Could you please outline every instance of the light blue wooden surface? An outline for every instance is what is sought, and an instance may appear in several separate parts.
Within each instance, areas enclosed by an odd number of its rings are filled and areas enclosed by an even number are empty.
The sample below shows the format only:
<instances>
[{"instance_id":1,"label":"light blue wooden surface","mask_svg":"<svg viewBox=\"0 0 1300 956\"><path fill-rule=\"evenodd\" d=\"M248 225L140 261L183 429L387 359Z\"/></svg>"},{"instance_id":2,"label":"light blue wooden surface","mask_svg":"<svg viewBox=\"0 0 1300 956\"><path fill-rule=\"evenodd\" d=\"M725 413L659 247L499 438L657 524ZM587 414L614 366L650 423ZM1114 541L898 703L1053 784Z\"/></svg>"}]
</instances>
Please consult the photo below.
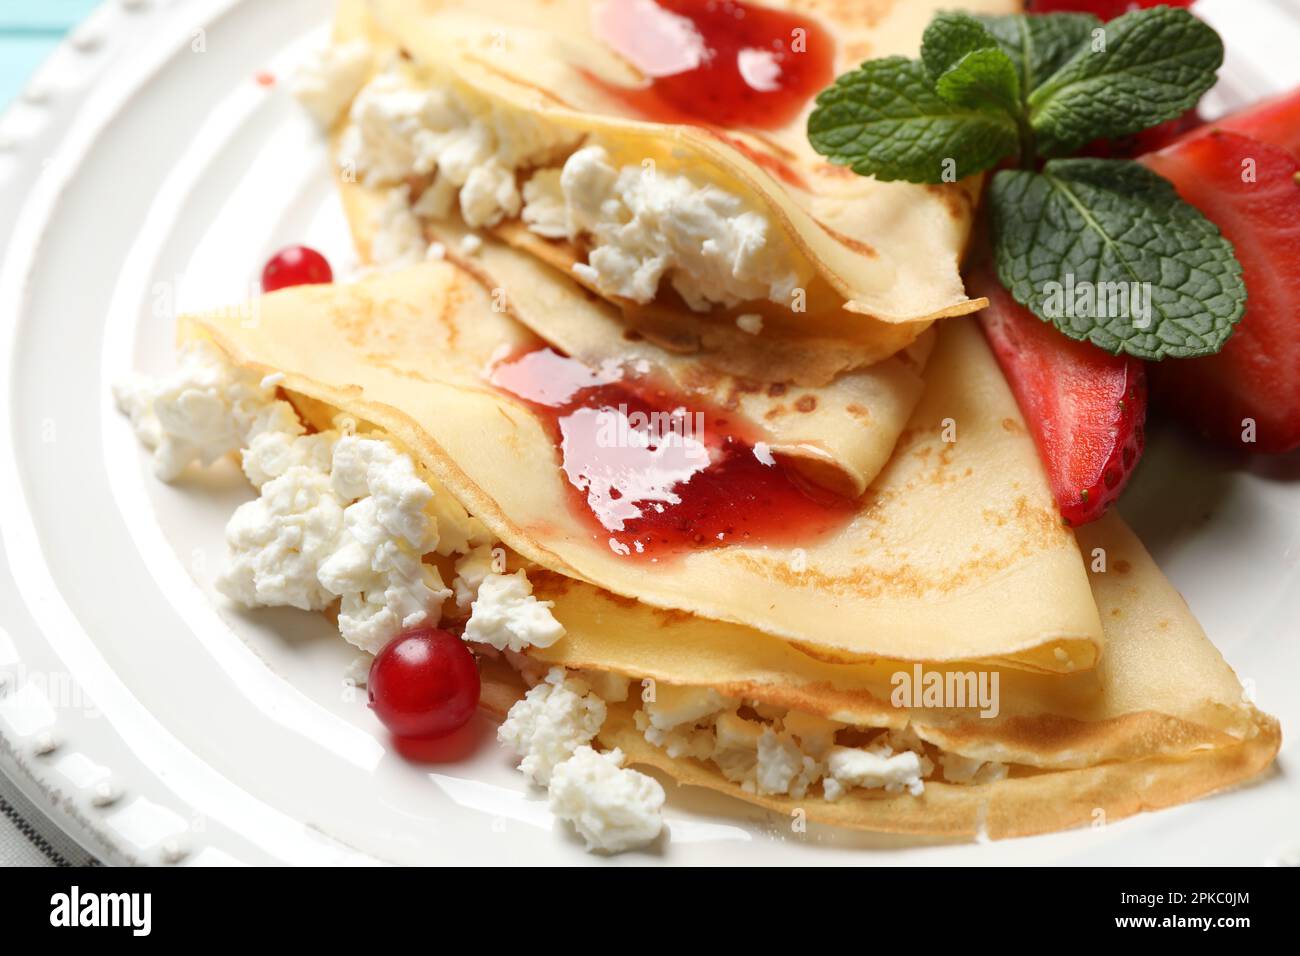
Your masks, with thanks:
<instances>
[{"instance_id":1,"label":"light blue wooden surface","mask_svg":"<svg viewBox=\"0 0 1300 956\"><path fill-rule=\"evenodd\" d=\"M8 104L22 88L25 82L70 28L86 16L100 0L0 0L0 109Z\"/></svg>"}]
</instances>

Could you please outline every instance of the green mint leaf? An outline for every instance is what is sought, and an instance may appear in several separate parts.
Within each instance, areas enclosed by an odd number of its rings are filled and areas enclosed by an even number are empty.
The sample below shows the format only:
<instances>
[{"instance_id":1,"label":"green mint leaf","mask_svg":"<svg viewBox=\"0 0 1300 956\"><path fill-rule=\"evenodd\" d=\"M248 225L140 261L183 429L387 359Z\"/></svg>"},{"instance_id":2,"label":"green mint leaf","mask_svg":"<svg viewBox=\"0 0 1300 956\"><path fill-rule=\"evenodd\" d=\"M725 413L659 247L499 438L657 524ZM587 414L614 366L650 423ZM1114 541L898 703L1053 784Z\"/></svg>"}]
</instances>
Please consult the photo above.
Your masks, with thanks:
<instances>
[{"instance_id":1,"label":"green mint leaf","mask_svg":"<svg viewBox=\"0 0 1300 956\"><path fill-rule=\"evenodd\" d=\"M972 51L935 81L935 91L943 99L957 106L1000 110L1015 118L1022 115L1019 80L1014 64L1006 54L996 47Z\"/></svg>"},{"instance_id":2,"label":"green mint leaf","mask_svg":"<svg viewBox=\"0 0 1300 956\"><path fill-rule=\"evenodd\" d=\"M819 95L808 122L808 137L814 149L832 162L852 168L854 172L887 181L902 180L919 183L940 183L982 172L1018 150L1018 129L1013 117L984 109L951 104L935 93L930 76L921 61L890 57L864 62L858 69L845 74Z\"/></svg>"},{"instance_id":3,"label":"green mint leaf","mask_svg":"<svg viewBox=\"0 0 1300 956\"><path fill-rule=\"evenodd\" d=\"M1223 61L1223 44L1215 30L1185 10L1161 7L1128 13L1108 23L1099 38L1085 46L1029 95L1030 119L1041 156L1065 155L1095 138L1113 138L1133 133L1176 117L1192 107L1214 82L1216 72ZM1104 37L1104 50L1098 46Z\"/></svg>"},{"instance_id":4,"label":"green mint leaf","mask_svg":"<svg viewBox=\"0 0 1300 956\"><path fill-rule=\"evenodd\" d=\"M1123 351L1143 359L1182 358L1218 352L1245 311L1246 291L1233 247L1200 212L1180 199L1170 182L1134 162L1091 159L1060 159L1047 162L1042 172L1002 170L992 180L989 195L999 278L1015 299L1071 337L1091 342L1110 352Z\"/></svg>"},{"instance_id":5,"label":"green mint leaf","mask_svg":"<svg viewBox=\"0 0 1300 956\"><path fill-rule=\"evenodd\" d=\"M967 55L978 50L996 47L997 43L992 34L976 18L964 13L946 12L937 14L924 31L922 42L921 58L932 80L936 81L946 72L956 66Z\"/></svg>"},{"instance_id":6,"label":"green mint leaf","mask_svg":"<svg viewBox=\"0 0 1300 956\"><path fill-rule=\"evenodd\" d=\"M1043 15L1027 16L1022 14L1002 15L980 15L975 17L990 33L1003 51L1010 57L1018 72L1021 89L1026 97L1053 74L1092 39L1093 31L1102 28L1102 21L1094 15L1085 13L1055 13Z\"/></svg>"},{"instance_id":7,"label":"green mint leaf","mask_svg":"<svg viewBox=\"0 0 1300 956\"><path fill-rule=\"evenodd\" d=\"M935 92L943 99L957 106L1001 110L1019 118L1023 113L1017 72L1010 58L998 48L997 41L981 22L966 13L939 13L931 22L923 35L922 60L934 84Z\"/></svg>"}]
</instances>

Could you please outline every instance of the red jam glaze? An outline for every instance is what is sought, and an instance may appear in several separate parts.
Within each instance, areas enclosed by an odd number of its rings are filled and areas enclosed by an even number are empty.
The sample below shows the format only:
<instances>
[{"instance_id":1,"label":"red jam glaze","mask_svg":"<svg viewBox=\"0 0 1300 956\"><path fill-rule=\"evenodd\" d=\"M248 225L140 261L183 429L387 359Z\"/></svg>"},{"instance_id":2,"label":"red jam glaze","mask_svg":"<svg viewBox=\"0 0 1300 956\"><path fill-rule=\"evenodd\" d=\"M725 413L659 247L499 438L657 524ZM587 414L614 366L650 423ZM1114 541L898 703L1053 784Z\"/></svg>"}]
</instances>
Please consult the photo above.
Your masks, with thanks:
<instances>
[{"instance_id":1,"label":"red jam glaze","mask_svg":"<svg viewBox=\"0 0 1300 956\"><path fill-rule=\"evenodd\" d=\"M594 8L595 34L649 78L648 85L636 89L612 88L614 93L649 118L664 122L709 124L734 128L770 129L782 127L796 119L808 101L833 80L833 45L830 35L812 19L736 0L606 0Z\"/></svg>"},{"instance_id":2,"label":"red jam glaze","mask_svg":"<svg viewBox=\"0 0 1300 956\"><path fill-rule=\"evenodd\" d=\"M493 367L489 378L496 387L524 401L547 427L556 442L574 510L592 529L592 540L605 543L615 554L652 561L691 551L724 546L807 543L847 522L856 504L812 486L777 461L753 437L753 430L734 413L676 394L645 366L626 372L615 362L596 370L545 347L504 360Z\"/></svg>"}]
</instances>

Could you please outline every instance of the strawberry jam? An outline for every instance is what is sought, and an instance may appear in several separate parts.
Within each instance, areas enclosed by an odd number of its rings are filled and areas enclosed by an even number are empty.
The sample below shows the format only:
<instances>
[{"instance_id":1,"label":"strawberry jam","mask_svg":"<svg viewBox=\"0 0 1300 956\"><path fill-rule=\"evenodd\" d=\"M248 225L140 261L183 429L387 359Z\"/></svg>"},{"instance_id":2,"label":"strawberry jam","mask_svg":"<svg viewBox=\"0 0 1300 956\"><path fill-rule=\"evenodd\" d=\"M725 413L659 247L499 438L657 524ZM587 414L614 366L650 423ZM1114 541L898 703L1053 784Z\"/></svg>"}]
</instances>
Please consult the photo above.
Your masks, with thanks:
<instances>
[{"instance_id":1,"label":"strawberry jam","mask_svg":"<svg viewBox=\"0 0 1300 956\"><path fill-rule=\"evenodd\" d=\"M856 505L813 486L775 459L763 442L753 440L753 429L732 412L677 395L644 365L628 370L614 362L595 369L545 347L503 360L490 371L491 383L526 403L552 433L575 510L591 528L593 540L603 541L617 554L650 560L699 549L736 545L805 543L847 522Z\"/></svg>"},{"instance_id":2,"label":"strawberry jam","mask_svg":"<svg viewBox=\"0 0 1300 956\"><path fill-rule=\"evenodd\" d=\"M796 119L808 101L833 80L833 45L829 34L811 18L734 0L605 0L594 8L595 33L647 77L648 85L632 90L618 88L615 93L644 115L657 121L766 129L779 128Z\"/></svg>"}]
</instances>

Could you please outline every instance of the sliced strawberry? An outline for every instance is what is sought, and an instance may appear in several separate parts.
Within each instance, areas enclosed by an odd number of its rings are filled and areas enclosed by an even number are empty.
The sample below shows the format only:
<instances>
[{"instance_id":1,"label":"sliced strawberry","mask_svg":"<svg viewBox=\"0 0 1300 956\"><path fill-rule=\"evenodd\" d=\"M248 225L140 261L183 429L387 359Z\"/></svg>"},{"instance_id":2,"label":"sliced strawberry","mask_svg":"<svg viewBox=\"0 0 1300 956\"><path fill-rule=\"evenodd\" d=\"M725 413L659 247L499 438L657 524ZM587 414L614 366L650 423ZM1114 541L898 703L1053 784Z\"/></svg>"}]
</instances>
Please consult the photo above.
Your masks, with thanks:
<instances>
[{"instance_id":1,"label":"sliced strawberry","mask_svg":"<svg viewBox=\"0 0 1300 956\"><path fill-rule=\"evenodd\" d=\"M991 270L981 268L966 277L968 294L988 297L991 305L979 314L983 330L1021 409L1037 447L1057 503L1066 522L1075 527L1099 518L1121 494L1143 451L1147 400L1144 364L1133 357L1111 355L1090 344L1070 339L1014 301Z\"/></svg>"},{"instance_id":2,"label":"sliced strawberry","mask_svg":"<svg viewBox=\"0 0 1300 956\"><path fill-rule=\"evenodd\" d=\"M1082 155L1100 158L1130 158L1162 148L1195 130L1204 128L1204 121L1194 107L1181 116L1134 134L1116 139L1097 139L1086 145L1081 151Z\"/></svg>"},{"instance_id":3,"label":"sliced strawberry","mask_svg":"<svg viewBox=\"0 0 1300 956\"><path fill-rule=\"evenodd\" d=\"M1145 165L1173 182L1181 196L1211 219L1234 245L1248 293L1246 313L1220 353L1195 359L1163 361L1152 366L1153 381L1159 400L1206 435L1229 446L1250 449L1278 454L1300 447L1300 180L1300 161L1282 148L1222 130L1208 130L1141 159ZM1253 437L1247 419L1255 422Z\"/></svg>"},{"instance_id":4,"label":"sliced strawberry","mask_svg":"<svg viewBox=\"0 0 1300 956\"><path fill-rule=\"evenodd\" d=\"M1300 88L1291 91L1256 103L1230 116L1222 118L1202 127L1201 132L1207 132L1217 129L1240 134L1285 149L1300 158ZM1164 144L1152 148L1163 148Z\"/></svg>"}]
</instances>

